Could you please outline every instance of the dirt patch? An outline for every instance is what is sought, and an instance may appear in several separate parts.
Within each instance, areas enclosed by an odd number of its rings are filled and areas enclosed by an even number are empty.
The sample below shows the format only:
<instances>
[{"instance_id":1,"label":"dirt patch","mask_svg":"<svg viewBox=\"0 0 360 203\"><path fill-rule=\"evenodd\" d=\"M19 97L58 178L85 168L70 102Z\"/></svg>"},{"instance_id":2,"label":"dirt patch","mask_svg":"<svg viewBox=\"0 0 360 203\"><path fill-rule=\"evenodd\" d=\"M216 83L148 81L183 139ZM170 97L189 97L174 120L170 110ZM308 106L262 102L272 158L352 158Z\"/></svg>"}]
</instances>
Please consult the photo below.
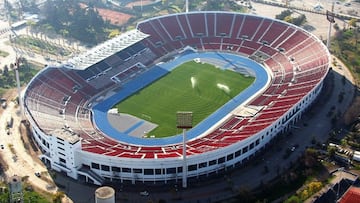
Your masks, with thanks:
<instances>
[{"instance_id":1,"label":"dirt patch","mask_svg":"<svg viewBox=\"0 0 360 203\"><path fill-rule=\"evenodd\" d=\"M145 0L141 1L137 1L128 3L125 7L130 8L134 7L132 6L136 6L147 5L153 3L153 1L148 0Z\"/></svg>"},{"instance_id":2,"label":"dirt patch","mask_svg":"<svg viewBox=\"0 0 360 203\"><path fill-rule=\"evenodd\" d=\"M94 8L105 21L109 21L111 23L109 24L118 25L122 25L128 22L129 19L134 16L128 14L112 10L109 9L99 8L94 7ZM80 7L82 8L86 8L87 6L86 4L82 3L80 3Z\"/></svg>"},{"instance_id":3,"label":"dirt patch","mask_svg":"<svg viewBox=\"0 0 360 203\"><path fill-rule=\"evenodd\" d=\"M329 27L329 24L327 20L325 15L318 14L309 12L294 10L298 14L304 14L306 17L306 23L302 26L305 30L309 31L321 39L326 39ZM275 18L276 15L281 13L282 11L287 10L287 8L279 7L265 4L257 3L252 2L252 5L254 8L251 13L266 17ZM336 19L336 23L337 23L342 26L343 22L343 21ZM336 33L333 30L332 34Z\"/></svg>"},{"instance_id":4,"label":"dirt patch","mask_svg":"<svg viewBox=\"0 0 360 203\"><path fill-rule=\"evenodd\" d=\"M20 136L22 142L23 142L26 152L34 158L34 160L40 164L42 164L41 160L37 158L40 154L41 156L41 153L38 147L33 139L33 135L31 130L30 128L30 124L26 121L22 121L19 127Z\"/></svg>"},{"instance_id":5,"label":"dirt patch","mask_svg":"<svg viewBox=\"0 0 360 203\"><path fill-rule=\"evenodd\" d=\"M13 88L14 89L10 89L6 91L3 95L0 95L0 97L6 99L7 103L13 100L18 96L17 93L17 89ZM2 114L4 110L4 109L0 107L0 114Z\"/></svg>"},{"instance_id":6,"label":"dirt patch","mask_svg":"<svg viewBox=\"0 0 360 203\"><path fill-rule=\"evenodd\" d=\"M98 8L99 15L105 20L111 21L110 22L111 24L116 25L122 25L128 22L129 19L134 16L128 14L115 11L110 10L108 9L104 9Z\"/></svg>"}]
</instances>

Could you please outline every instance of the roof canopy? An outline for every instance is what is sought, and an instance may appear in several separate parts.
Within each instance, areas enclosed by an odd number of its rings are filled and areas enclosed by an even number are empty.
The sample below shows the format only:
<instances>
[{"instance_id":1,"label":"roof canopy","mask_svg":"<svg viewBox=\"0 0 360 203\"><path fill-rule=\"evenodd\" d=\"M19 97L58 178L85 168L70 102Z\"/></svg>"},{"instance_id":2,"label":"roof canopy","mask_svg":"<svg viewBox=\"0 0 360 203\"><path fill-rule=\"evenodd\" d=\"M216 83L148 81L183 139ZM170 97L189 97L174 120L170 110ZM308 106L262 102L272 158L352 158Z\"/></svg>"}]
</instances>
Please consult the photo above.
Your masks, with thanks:
<instances>
[{"instance_id":1,"label":"roof canopy","mask_svg":"<svg viewBox=\"0 0 360 203\"><path fill-rule=\"evenodd\" d=\"M150 35L145 34L136 29L124 33L107 41L92 48L88 51L71 59L68 60L66 67L71 67L69 68L83 70L118 52L144 39Z\"/></svg>"}]
</instances>

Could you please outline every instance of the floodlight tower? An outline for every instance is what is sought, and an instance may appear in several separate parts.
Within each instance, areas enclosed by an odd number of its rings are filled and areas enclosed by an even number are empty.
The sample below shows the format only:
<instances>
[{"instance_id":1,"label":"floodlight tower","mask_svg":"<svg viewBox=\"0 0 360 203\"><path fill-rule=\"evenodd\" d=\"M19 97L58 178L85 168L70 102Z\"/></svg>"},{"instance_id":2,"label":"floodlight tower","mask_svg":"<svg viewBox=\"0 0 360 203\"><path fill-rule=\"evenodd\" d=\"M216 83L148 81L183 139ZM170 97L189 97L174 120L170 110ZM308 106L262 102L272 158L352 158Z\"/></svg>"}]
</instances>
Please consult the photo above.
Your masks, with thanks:
<instances>
[{"instance_id":1,"label":"floodlight tower","mask_svg":"<svg viewBox=\"0 0 360 203\"><path fill-rule=\"evenodd\" d=\"M187 187L187 170L186 151L186 130L192 128L192 112L184 111L181 111L177 112L177 128L179 129L183 129L183 161L182 180L182 187L185 188Z\"/></svg>"},{"instance_id":2,"label":"floodlight tower","mask_svg":"<svg viewBox=\"0 0 360 203\"><path fill-rule=\"evenodd\" d=\"M337 192L336 197L337 200L339 200L340 196L339 198L340 193L340 189L342 178L342 172L344 172L344 167L342 167L338 169L338 172L340 172L340 178L338 184Z\"/></svg>"},{"instance_id":3,"label":"floodlight tower","mask_svg":"<svg viewBox=\"0 0 360 203\"><path fill-rule=\"evenodd\" d=\"M334 2L332 2L332 6L331 11L328 11L327 9L326 13L327 19L329 22L329 26L327 39L327 43L326 45L329 50L330 48L330 43L331 33L332 23L335 23L335 19L334 15L335 17L334 10Z\"/></svg>"},{"instance_id":4,"label":"floodlight tower","mask_svg":"<svg viewBox=\"0 0 360 203\"><path fill-rule=\"evenodd\" d=\"M19 103L18 104L20 108L20 117L22 121L23 119L23 114L24 116L23 107L23 103L21 97L21 88L19 75L20 61L20 57L17 56L16 59L15 67L14 67L16 78L17 87L18 95L18 99Z\"/></svg>"}]
</instances>

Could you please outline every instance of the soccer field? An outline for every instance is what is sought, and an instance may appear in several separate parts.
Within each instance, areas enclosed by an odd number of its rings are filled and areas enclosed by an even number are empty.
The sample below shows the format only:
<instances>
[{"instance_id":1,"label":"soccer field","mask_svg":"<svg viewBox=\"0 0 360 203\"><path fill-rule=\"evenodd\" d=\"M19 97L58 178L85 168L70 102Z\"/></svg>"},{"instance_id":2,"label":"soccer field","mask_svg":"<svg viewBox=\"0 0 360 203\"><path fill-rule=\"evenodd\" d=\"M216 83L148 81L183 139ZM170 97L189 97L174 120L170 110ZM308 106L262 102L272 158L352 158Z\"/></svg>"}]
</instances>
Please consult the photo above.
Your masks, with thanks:
<instances>
[{"instance_id":1,"label":"soccer field","mask_svg":"<svg viewBox=\"0 0 360 203\"><path fill-rule=\"evenodd\" d=\"M122 113L127 113L142 119L147 120L159 126L148 134L157 137L165 137L181 133L176 127L176 111L193 111L193 127L200 122L242 91L254 82L255 77L246 77L236 72L228 70L223 70L209 64L196 63L193 61L182 64L171 72L150 85L118 104L117 109Z\"/></svg>"}]
</instances>

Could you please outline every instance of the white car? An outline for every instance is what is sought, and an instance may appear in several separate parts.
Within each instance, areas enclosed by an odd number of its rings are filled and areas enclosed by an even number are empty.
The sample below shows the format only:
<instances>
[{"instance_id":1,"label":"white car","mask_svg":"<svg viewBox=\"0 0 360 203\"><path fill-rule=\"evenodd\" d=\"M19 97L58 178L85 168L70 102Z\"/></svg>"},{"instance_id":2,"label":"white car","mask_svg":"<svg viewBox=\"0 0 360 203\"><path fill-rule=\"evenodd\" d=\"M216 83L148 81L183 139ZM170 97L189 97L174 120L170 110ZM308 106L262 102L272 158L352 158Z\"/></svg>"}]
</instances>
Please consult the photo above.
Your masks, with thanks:
<instances>
[{"instance_id":1,"label":"white car","mask_svg":"<svg viewBox=\"0 0 360 203\"><path fill-rule=\"evenodd\" d=\"M148 196L150 194L146 191L142 191L141 193L140 191L140 195L143 196Z\"/></svg>"}]
</instances>

